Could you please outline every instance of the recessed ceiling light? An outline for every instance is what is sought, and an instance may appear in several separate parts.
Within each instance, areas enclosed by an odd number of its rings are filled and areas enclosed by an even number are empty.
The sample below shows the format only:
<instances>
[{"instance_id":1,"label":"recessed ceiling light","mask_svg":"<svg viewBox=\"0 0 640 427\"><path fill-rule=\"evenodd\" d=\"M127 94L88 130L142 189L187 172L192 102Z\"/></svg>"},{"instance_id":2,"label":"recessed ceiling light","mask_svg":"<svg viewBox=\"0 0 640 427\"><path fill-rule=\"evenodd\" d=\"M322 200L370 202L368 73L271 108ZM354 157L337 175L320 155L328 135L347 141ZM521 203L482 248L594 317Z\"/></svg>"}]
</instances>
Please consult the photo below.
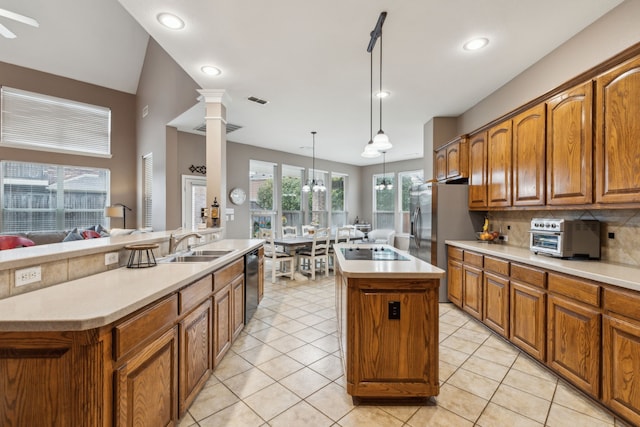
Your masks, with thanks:
<instances>
[{"instance_id":1,"label":"recessed ceiling light","mask_svg":"<svg viewBox=\"0 0 640 427\"><path fill-rule=\"evenodd\" d=\"M217 76L221 74L222 73L220 69L216 67L206 65L208 66L205 66L201 67L201 71L206 74L212 76Z\"/></svg>"},{"instance_id":2,"label":"recessed ceiling light","mask_svg":"<svg viewBox=\"0 0 640 427\"><path fill-rule=\"evenodd\" d=\"M375 94L375 96L379 98L385 98L391 95L389 91L382 91Z\"/></svg>"},{"instance_id":3,"label":"recessed ceiling light","mask_svg":"<svg viewBox=\"0 0 640 427\"><path fill-rule=\"evenodd\" d=\"M176 30L184 28L185 24L183 20L176 16L172 14L168 13L161 13L157 15L157 19L160 23L166 27L171 29Z\"/></svg>"},{"instance_id":4,"label":"recessed ceiling light","mask_svg":"<svg viewBox=\"0 0 640 427\"><path fill-rule=\"evenodd\" d=\"M471 40L467 42L463 45L463 49L471 51L480 49L488 45L489 41L487 38L477 38Z\"/></svg>"}]
</instances>

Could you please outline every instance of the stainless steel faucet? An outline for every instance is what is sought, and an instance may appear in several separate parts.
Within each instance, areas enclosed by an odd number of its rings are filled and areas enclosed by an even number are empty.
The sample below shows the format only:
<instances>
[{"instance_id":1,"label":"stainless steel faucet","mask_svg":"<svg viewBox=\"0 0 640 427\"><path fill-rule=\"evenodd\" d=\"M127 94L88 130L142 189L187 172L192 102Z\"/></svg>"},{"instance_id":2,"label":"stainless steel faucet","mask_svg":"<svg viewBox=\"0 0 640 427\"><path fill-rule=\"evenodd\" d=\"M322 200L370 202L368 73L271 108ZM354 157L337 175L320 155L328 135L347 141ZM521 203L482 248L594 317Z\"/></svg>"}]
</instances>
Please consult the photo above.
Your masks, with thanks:
<instances>
[{"instance_id":1,"label":"stainless steel faucet","mask_svg":"<svg viewBox=\"0 0 640 427\"><path fill-rule=\"evenodd\" d=\"M174 254L178 247L181 242L186 239L191 237L202 238L200 234L195 232L191 232L180 236L176 236L172 233L170 237L169 248L169 254Z\"/></svg>"}]
</instances>

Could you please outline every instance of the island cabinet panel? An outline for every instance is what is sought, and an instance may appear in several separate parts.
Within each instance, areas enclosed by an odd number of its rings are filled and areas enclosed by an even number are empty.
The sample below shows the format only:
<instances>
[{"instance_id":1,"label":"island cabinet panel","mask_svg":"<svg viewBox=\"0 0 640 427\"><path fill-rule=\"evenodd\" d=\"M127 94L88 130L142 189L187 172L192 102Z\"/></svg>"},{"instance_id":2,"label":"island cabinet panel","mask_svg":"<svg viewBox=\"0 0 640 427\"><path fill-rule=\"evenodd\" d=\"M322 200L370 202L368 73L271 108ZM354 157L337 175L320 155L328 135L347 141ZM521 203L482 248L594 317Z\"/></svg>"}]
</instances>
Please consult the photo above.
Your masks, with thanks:
<instances>
[{"instance_id":1,"label":"island cabinet panel","mask_svg":"<svg viewBox=\"0 0 640 427\"><path fill-rule=\"evenodd\" d=\"M489 208L512 206L512 121L508 120L489 129L487 143L487 196Z\"/></svg>"},{"instance_id":2,"label":"island cabinet panel","mask_svg":"<svg viewBox=\"0 0 640 427\"><path fill-rule=\"evenodd\" d=\"M592 202L592 136L593 85L590 81L560 94L547 102L547 205L587 204Z\"/></svg>"},{"instance_id":3,"label":"island cabinet panel","mask_svg":"<svg viewBox=\"0 0 640 427\"><path fill-rule=\"evenodd\" d=\"M597 78L596 133L595 148L596 202L605 203L619 203L640 202L640 136L640 70L640 57L637 57L609 71Z\"/></svg>"},{"instance_id":4,"label":"island cabinet panel","mask_svg":"<svg viewBox=\"0 0 640 427\"><path fill-rule=\"evenodd\" d=\"M520 114L513 119L513 206L544 206L546 188L545 183L546 174L545 143L546 139L545 130L546 117L545 112L546 108L545 104L540 104Z\"/></svg>"},{"instance_id":5,"label":"island cabinet panel","mask_svg":"<svg viewBox=\"0 0 640 427\"><path fill-rule=\"evenodd\" d=\"M341 347L343 354L348 393L357 398L420 398L437 395L439 391L438 364L438 297L439 279L417 279L349 278L345 281L341 276L336 276L336 291L341 294L338 312Z\"/></svg>"},{"instance_id":6,"label":"island cabinet panel","mask_svg":"<svg viewBox=\"0 0 640 427\"><path fill-rule=\"evenodd\" d=\"M486 209L488 205L487 200L487 132L485 131L480 133L470 136L469 141L469 209Z\"/></svg>"},{"instance_id":7,"label":"island cabinet panel","mask_svg":"<svg viewBox=\"0 0 640 427\"><path fill-rule=\"evenodd\" d=\"M510 340L532 356L544 363L546 354L546 295L545 291L540 289L512 279L510 285Z\"/></svg>"},{"instance_id":8,"label":"island cabinet panel","mask_svg":"<svg viewBox=\"0 0 640 427\"><path fill-rule=\"evenodd\" d=\"M177 424L178 368L178 334L177 327L173 327L127 360L116 370L114 387L116 407L115 425L119 427L129 426L144 427L169 426Z\"/></svg>"}]
</instances>

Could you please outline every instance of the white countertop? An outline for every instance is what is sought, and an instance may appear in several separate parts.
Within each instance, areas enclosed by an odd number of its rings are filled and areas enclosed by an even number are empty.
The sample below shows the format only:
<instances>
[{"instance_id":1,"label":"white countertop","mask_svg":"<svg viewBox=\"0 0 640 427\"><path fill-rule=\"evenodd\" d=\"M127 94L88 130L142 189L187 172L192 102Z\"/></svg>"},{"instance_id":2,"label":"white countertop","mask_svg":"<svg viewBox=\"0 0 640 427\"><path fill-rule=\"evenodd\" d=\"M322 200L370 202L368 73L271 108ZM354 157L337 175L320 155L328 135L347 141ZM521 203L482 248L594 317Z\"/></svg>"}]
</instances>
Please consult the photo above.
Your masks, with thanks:
<instances>
[{"instance_id":1,"label":"white countertop","mask_svg":"<svg viewBox=\"0 0 640 427\"><path fill-rule=\"evenodd\" d=\"M464 241L446 240L445 244L485 254L497 256L502 258L551 270L558 272L638 291L640 291L640 269L633 266L618 264L595 260L565 260L540 254L536 255L528 249L514 246L476 241Z\"/></svg>"},{"instance_id":2,"label":"white countertop","mask_svg":"<svg viewBox=\"0 0 640 427\"><path fill-rule=\"evenodd\" d=\"M400 251L388 245L372 244L353 244L341 243L343 244L334 245L337 261L344 276L351 278L365 278L374 276L384 278L421 278L425 279L442 278L445 272L441 269L426 262L414 257L407 252ZM386 260L377 261L367 260L346 260L340 248L357 248L377 248L384 247L385 249L394 250L409 259L407 260L394 261Z\"/></svg>"},{"instance_id":3,"label":"white countertop","mask_svg":"<svg viewBox=\"0 0 640 427\"><path fill-rule=\"evenodd\" d=\"M226 239L202 246L197 249L233 250L228 254L209 263L159 263L156 267L132 269L124 267L31 292L0 300L0 331L75 331L91 329L107 325L181 288L235 260L264 243L262 239Z\"/></svg>"}]
</instances>

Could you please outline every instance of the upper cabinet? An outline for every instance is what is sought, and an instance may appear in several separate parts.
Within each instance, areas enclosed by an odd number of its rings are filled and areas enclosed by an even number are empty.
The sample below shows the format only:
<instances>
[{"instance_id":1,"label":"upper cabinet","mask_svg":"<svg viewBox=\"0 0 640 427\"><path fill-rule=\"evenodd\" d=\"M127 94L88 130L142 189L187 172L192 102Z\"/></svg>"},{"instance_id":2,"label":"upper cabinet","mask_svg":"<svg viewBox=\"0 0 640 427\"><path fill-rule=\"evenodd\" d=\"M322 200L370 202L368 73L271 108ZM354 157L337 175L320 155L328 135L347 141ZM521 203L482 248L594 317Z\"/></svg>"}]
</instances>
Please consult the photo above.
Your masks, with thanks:
<instances>
[{"instance_id":1,"label":"upper cabinet","mask_svg":"<svg viewBox=\"0 0 640 427\"><path fill-rule=\"evenodd\" d=\"M487 202L487 132L485 131L469 137L469 209L486 209L488 205Z\"/></svg>"},{"instance_id":2,"label":"upper cabinet","mask_svg":"<svg viewBox=\"0 0 640 427\"><path fill-rule=\"evenodd\" d=\"M592 104L593 96L592 82L590 81L562 93L547 102L547 204L554 205L587 204L592 202Z\"/></svg>"},{"instance_id":3,"label":"upper cabinet","mask_svg":"<svg viewBox=\"0 0 640 427\"><path fill-rule=\"evenodd\" d=\"M488 208L511 206L512 148L512 123L510 119L489 129L487 143L487 184Z\"/></svg>"},{"instance_id":4,"label":"upper cabinet","mask_svg":"<svg viewBox=\"0 0 640 427\"><path fill-rule=\"evenodd\" d=\"M597 87L595 161L596 203L635 203L640 202L640 126L640 58L636 57L599 76L596 81Z\"/></svg>"},{"instance_id":5,"label":"upper cabinet","mask_svg":"<svg viewBox=\"0 0 640 427\"><path fill-rule=\"evenodd\" d=\"M545 114L546 108L545 104L540 104L514 117L513 122L512 148L513 152L513 206L541 206L545 204L545 124L546 118Z\"/></svg>"},{"instance_id":6,"label":"upper cabinet","mask_svg":"<svg viewBox=\"0 0 640 427\"><path fill-rule=\"evenodd\" d=\"M435 178L439 181L446 181L460 179L468 177L468 155L467 140L466 136L460 136L444 145L435 151L434 164Z\"/></svg>"}]
</instances>

